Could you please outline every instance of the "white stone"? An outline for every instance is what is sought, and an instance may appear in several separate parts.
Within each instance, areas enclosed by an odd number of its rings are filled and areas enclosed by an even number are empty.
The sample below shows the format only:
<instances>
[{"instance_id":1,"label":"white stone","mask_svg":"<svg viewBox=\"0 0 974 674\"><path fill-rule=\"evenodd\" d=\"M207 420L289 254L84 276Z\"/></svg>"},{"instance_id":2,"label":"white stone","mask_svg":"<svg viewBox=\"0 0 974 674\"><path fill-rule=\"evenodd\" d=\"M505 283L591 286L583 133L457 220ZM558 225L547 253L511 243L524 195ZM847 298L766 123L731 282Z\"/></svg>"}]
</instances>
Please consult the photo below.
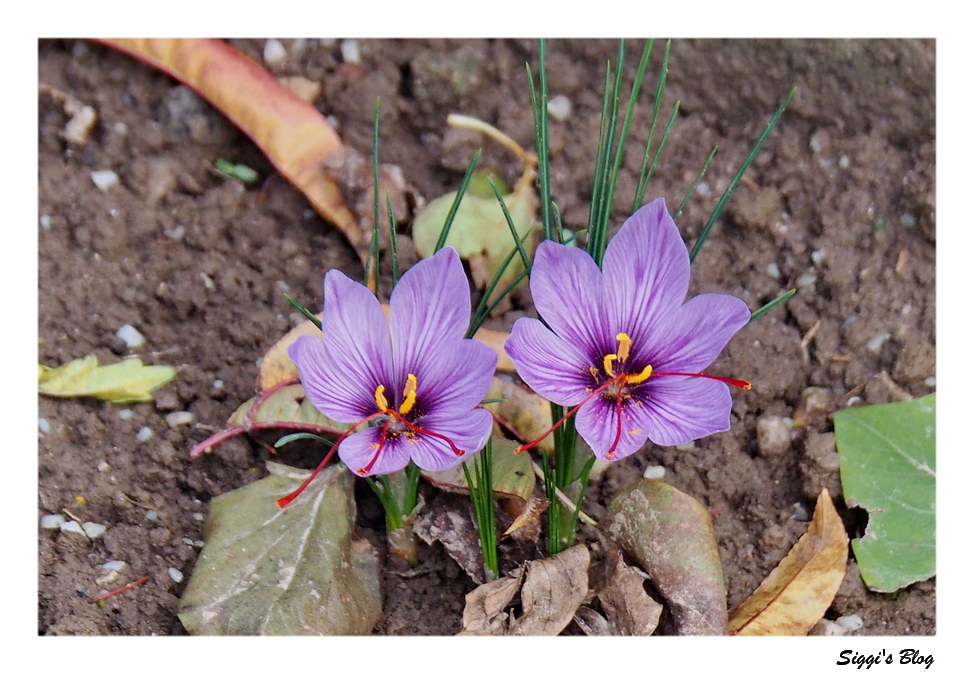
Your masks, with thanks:
<instances>
[{"instance_id":1,"label":"white stone","mask_svg":"<svg viewBox=\"0 0 974 674\"><path fill-rule=\"evenodd\" d=\"M38 430L42 433L46 434L50 432L50 424L46 418L40 417L38 420Z\"/></svg>"},{"instance_id":2,"label":"white stone","mask_svg":"<svg viewBox=\"0 0 974 674\"><path fill-rule=\"evenodd\" d=\"M170 576L175 583L181 583L184 577L183 573L179 570L173 567L169 567L168 572Z\"/></svg>"},{"instance_id":3,"label":"white stone","mask_svg":"<svg viewBox=\"0 0 974 674\"><path fill-rule=\"evenodd\" d=\"M215 390L223 390L226 384L220 379L215 379L212 384L212 388Z\"/></svg>"},{"instance_id":4,"label":"white stone","mask_svg":"<svg viewBox=\"0 0 974 674\"><path fill-rule=\"evenodd\" d=\"M102 461L98 464L97 469L98 471L103 473L109 471L111 467L110 466L107 462L103 461Z\"/></svg>"},{"instance_id":5,"label":"white stone","mask_svg":"<svg viewBox=\"0 0 974 674\"><path fill-rule=\"evenodd\" d=\"M820 266L825 257L824 251L820 250L816 250L811 253L811 260L816 266Z\"/></svg>"},{"instance_id":6,"label":"white stone","mask_svg":"<svg viewBox=\"0 0 974 674\"><path fill-rule=\"evenodd\" d=\"M39 221L42 228L46 230L51 230L51 215L41 215Z\"/></svg>"},{"instance_id":7,"label":"white stone","mask_svg":"<svg viewBox=\"0 0 974 674\"><path fill-rule=\"evenodd\" d=\"M119 411L118 416L119 419L126 420L131 419L134 415L133 410L129 409L124 409Z\"/></svg>"},{"instance_id":8,"label":"white stone","mask_svg":"<svg viewBox=\"0 0 974 674\"><path fill-rule=\"evenodd\" d=\"M203 514L201 513L194 513L193 515L193 519L197 521L203 521L205 518Z\"/></svg>"},{"instance_id":9,"label":"white stone","mask_svg":"<svg viewBox=\"0 0 974 674\"><path fill-rule=\"evenodd\" d=\"M158 516L157 512L153 510L150 510L145 513L146 520L147 519L151 521L156 521L158 520Z\"/></svg>"},{"instance_id":10,"label":"white stone","mask_svg":"<svg viewBox=\"0 0 974 674\"><path fill-rule=\"evenodd\" d=\"M64 516L60 514L49 514L41 517L40 524L41 528L46 529L60 529L65 522Z\"/></svg>"},{"instance_id":11,"label":"white stone","mask_svg":"<svg viewBox=\"0 0 974 674\"><path fill-rule=\"evenodd\" d=\"M340 49L342 54L342 58L345 63L347 63L356 65L361 63L361 47L359 41L356 39L346 39L341 41Z\"/></svg>"},{"instance_id":12,"label":"white stone","mask_svg":"<svg viewBox=\"0 0 974 674\"><path fill-rule=\"evenodd\" d=\"M104 192L113 187L119 183L119 177L113 170L102 170L100 171L92 171L90 174L91 179L98 189Z\"/></svg>"},{"instance_id":13,"label":"white stone","mask_svg":"<svg viewBox=\"0 0 974 674\"><path fill-rule=\"evenodd\" d=\"M887 332L880 333L873 337L867 344L867 349L874 354L879 352L884 344L892 336Z\"/></svg>"},{"instance_id":14,"label":"white stone","mask_svg":"<svg viewBox=\"0 0 974 674\"><path fill-rule=\"evenodd\" d=\"M644 478L651 479L662 479L665 475L666 471L665 467L656 465L650 465L645 469L644 474Z\"/></svg>"},{"instance_id":15,"label":"white stone","mask_svg":"<svg viewBox=\"0 0 974 674\"><path fill-rule=\"evenodd\" d=\"M851 632L859 630L863 625L864 623L861 617L855 614L851 614L849 615L845 615L838 618L834 621L844 629Z\"/></svg>"},{"instance_id":16,"label":"white stone","mask_svg":"<svg viewBox=\"0 0 974 674\"><path fill-rule=\"evenodd\" d=\"M214 281L209 275L204 272L200 272L200 277L206 289L212 291L216 288Z\"/></svg>"},{"instance_id":17,"label":"white stone","mask_svg":"<svg viewBox=\"0 0 974 674\"><path fill-rule=\"evenodd\" d=\"M118 560L111 560L102 564L101 566L106 569L112 571L122 571L127 565L126 561Z\"/></svg>"},{"instance_id":18,"label":"white stone","mask_svg":"<svg viewBox=\"0 0 974 674\"><path fill-rule=\"evenodd\" d=\"M932 388L936 386L936 378L932 376L928 377L924 380L924 384L929 387Z\"/></svg>"},{"instance_id":19,"label":"white stone","mask_svg":"<svg viewBox=\"0 0 974 674\"><path fill-rule=\"evenodd\" d=\"M843 155L838 159L838 164L840 168L845 169L849 168L851 161L848 155Z\"/></svg>"},{"instance_id":20,"label":"white stone","mask_svg":"<svg viewBox=\"0 0 974 674\"><path fill-rule=\"evenodd\" d=\"M567 96L560 94L549 99L547 108L549 115L554 119L558 121L565 121L572 115L572 102Z\"/></svg>"},{"instance_id":21,"label":"white stone","mask_svg":"<svg viewBox=\"0 0 974 674\"><path fill-rule=\"evenodd\" d=\"M791 426L784 418L777 416L765 416L758 419L757 424L758 451L765 457L782 455L791 445Z\"/></svg>"},{"instance_id":22,"label":"white stone","mask_svg":"<svg viewBox=\"0 0 974 674\"><path fill-rule=\"evenodd\" d=\"M288 56L286 50L281 42L275 38L271 38L266 41L264 46L263 57L265 64L269 66L276 66L285 62Z\"/></svg>"},{"instance_id":23,"label":"white stone","mask_svg":"<svg viewBox=\"0 0 974 674\"><path fill-rule=\"evenodd\" d=\"M86 522L81 526L84 532L89 538L93 539L101 537L107 529L107 525L103 524L90 522Z\"/></svg>"},{"instance_id":24,"label":"white stone","mask_svg":"<svg viewBox=\"0 0 974 674\"><path fill-rule=\"evenodd\" d=\"M148 440L152 438L154 434L151 428L144 426L138 431L136 436L137 440L143 443L147 442Z\"/></svg>"},{"instance_id":25,"label":"white stone","mask_svg":"<svg viewBox=\"0 0 974 674\"><path fill-rule=\"evenodd\" d=\"M166 415L166 422L171 428L175 428L178 426L191 424L194 420L194 416L191 412L185 411L176 411Z\"/></svg>"},{"instance_id":26,"label":"white stone","mask_svg":"<svg viewBox=\"0 0 974 674\"><path fill-rule=\"evenodd\" d=\"M767 274L771 277L775 279L780 278L780 270L777 264L773 262L768 264L767 269Z\"/></svg>"},{"instance_id":27,"label":"white stone","mask_svg":"<svg viewBox=\"0 0 974 674\"><path fill-rule=\"evenodd\" d=\"M809 272L806 272L799 277L796 282L796 287L803 288L811 286L815 284L817 280L817 276Z\"/></svg>"},{"instance_id":28,"label":"white stone","mask_svg":"<svg viewBox=\"0 0 974 674\"><path fill-rule=\"evenodd\" d=\"M184 225L177 225L176 227L170 230L165 230L165 235L170 238L174 240L178 241L183 239L186 231Z\"/></svg>"},{"instance_id":29,"label":"white stone","mask_svg":"<svg viewBox=\"0 0 974 674\"><path fill-rule=\"evenodd\" d=\"M80 524L74 520L67 520L61 524L60 529L63 532L78 533L76 534L86 535Z\"/></svg>"},{"instance_id":30,"label":"white stone","mask_svg":"<svg viewBox=\"0 0 974 674\"><path fill-rule=\"evenodd\" d=\"M116 333L116 337L122 340L126 344L129 349L137 348L145 343L145 338L136 328L129 324L125 324L120 327Z\"/></svg>"}]
</instances>

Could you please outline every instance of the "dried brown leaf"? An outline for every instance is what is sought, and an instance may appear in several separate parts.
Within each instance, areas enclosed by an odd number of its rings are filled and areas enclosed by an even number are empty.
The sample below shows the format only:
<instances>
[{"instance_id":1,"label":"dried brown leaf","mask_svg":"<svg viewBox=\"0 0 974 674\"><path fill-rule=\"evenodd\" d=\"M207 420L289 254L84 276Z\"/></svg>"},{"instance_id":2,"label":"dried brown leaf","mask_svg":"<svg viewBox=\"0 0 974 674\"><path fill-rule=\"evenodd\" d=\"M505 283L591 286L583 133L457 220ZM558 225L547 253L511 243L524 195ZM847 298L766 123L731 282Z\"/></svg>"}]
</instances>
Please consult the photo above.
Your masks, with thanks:
<instances>
[{"instance_id":1,"label":"dried brown leaf","mask_svg":"<svg viewBox=\"0 0 974 674\"><path fill-rule=\"evenodd\" d=\"M616 634L621 635L646 636L651 635L657 628L662 612L662 606L646 593L643 583L650 577L636 568L626 564L618 550L610 550L604 563L605 573L601 589L597 593L603 609Z\"/></svg>"},{"instance_id":2,"label":"dried brown leaf","mask_svg":"<svg viewBox=\"0 0 974 674\"><path fill-rule=\"evenodd\" d=\"M807 531L792 548L788 554L760 585L756 591L730 614L729 630L732 635L806 635L830 606L845 574L848 548L848 537L827 490L823 490L818 498L814 515Z\"/></svg>"}]
</instances>

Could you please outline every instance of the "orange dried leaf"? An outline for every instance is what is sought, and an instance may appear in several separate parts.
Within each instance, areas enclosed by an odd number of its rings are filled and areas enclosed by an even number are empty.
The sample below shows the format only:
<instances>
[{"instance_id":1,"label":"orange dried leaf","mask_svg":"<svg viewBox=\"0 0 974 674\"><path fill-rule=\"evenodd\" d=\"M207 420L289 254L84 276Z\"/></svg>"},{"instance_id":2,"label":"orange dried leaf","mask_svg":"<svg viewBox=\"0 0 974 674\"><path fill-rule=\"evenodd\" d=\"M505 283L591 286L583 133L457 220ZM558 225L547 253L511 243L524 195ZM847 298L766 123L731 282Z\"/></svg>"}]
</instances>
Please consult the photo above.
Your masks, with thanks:
<instances>
[{"instance_id":1,"label":"orange dried leaf","mask_svg":"<svg viewBox=\"0 0 974 674\"><path fill-rule=\"evenodd\" d=\"M307 197L317 212L340 230L364 260L367 255L367 242L352 213L346 205L340 189L326 168L326 162L340 163L344 149L340 137L316 108L303 100L275 79L273 75L244 54L222 41L214 39L122 39L97 40L165 72L197 92L242 130L264 153L279 172Z\"/></svg>"},{"instance_id":2,"label":"orange dried leaf","mask_svg":"<svg viewBox=\"0 0 974 674\"><path fill-rule=\"evenodd\" d=\"M802 636L807 634L812 627L824 614L832 602L846 571L848 537L827 490L823 490L818 499L814 515L808 530L791 549L789 553L750 597L729 614L729 633L739 635L765 635Z\"/></svg>"}]
</instances>

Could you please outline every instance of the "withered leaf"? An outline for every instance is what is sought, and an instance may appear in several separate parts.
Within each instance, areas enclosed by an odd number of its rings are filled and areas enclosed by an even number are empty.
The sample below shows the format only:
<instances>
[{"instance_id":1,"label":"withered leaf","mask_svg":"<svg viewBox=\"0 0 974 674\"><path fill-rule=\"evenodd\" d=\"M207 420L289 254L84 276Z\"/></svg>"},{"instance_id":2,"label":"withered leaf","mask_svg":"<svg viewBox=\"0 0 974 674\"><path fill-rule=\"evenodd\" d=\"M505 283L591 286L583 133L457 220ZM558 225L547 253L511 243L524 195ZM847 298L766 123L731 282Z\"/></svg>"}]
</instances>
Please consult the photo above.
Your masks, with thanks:
<instances>
[{"instance_id":1,"label":"withered leaf","mask_svg":"<svg viewBox=\"0 0 974 674\"><path fill-rule=\"evenodd\" d=\"M756 591L730 614L729 629L731 634L744 635L806 635L830 606L845 574L848 548L848 536L826 489L818 497L814 515L807 531L792 548L788 554L760 585Z\"/></svg>"}]
</instances>

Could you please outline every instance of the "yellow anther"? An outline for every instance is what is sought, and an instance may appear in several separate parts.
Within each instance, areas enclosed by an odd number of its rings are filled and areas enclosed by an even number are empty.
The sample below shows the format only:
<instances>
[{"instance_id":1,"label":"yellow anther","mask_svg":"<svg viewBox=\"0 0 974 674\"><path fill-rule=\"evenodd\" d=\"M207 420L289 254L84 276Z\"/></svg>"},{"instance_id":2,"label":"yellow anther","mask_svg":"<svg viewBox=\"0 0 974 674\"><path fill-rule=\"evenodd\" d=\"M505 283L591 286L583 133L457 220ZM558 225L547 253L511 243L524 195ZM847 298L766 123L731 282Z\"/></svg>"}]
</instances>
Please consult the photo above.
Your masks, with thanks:
<instances>
[{"instance_id":1,"label":"yellow anther","mask_svg":"<svg viewBox=\"0 0 974 674\"><path fill-rule=\"evenodd\" d=\"M646 381L651 375L653 369L651 365L647 365L642 372L635 374L627 375L626 379L626 383L631 384L637 384Z\"/></svg>"},{"instance_id":2,"label":"yellow anther","mask_svg":"<svg viewBox=\"0 0 974 674\"><path fill-rule=\"evenodd\" d=\"M624 332L620 332L615 336L619 343L617 354L619 362L624 362L628 359L630 351L630 347L632 343L632 339Z\"/></svg>"},{"instance_id":3,"label":"yellow anther","mask_svg":"<svg viewBox=\"0 0 974 674\"><path fill-rule=\"evenodd\" d=\"M614 377L615 375L613 368L613 362L619 357L615 354L609 354L603 357L603 366L604 370L608 375L610 377Z\"/></svg>"},{"instance_id":4,"label":"yellow anther","mask_svg":"<svg viewBox=\"0 0 974 674\"><path fill-rule=\"evenodd\" d=\"M379 411L386 411L389 407L388 403L384 395L384 385L379 384L375 391L375 400Z\"/></svg>"},{"instance_id":5,"label":"yellow anther","mask_svg":"<svg viewBox=\"0 0 974 674\"><path fill-rule=\"evenodd\" d=\"M403 391L405 398L399 409L400 414L406 414L410 412L415 405L417 386L417 379L415 375L411 373L407 375L407 381Z\"/></svg>"}]
</instances>

